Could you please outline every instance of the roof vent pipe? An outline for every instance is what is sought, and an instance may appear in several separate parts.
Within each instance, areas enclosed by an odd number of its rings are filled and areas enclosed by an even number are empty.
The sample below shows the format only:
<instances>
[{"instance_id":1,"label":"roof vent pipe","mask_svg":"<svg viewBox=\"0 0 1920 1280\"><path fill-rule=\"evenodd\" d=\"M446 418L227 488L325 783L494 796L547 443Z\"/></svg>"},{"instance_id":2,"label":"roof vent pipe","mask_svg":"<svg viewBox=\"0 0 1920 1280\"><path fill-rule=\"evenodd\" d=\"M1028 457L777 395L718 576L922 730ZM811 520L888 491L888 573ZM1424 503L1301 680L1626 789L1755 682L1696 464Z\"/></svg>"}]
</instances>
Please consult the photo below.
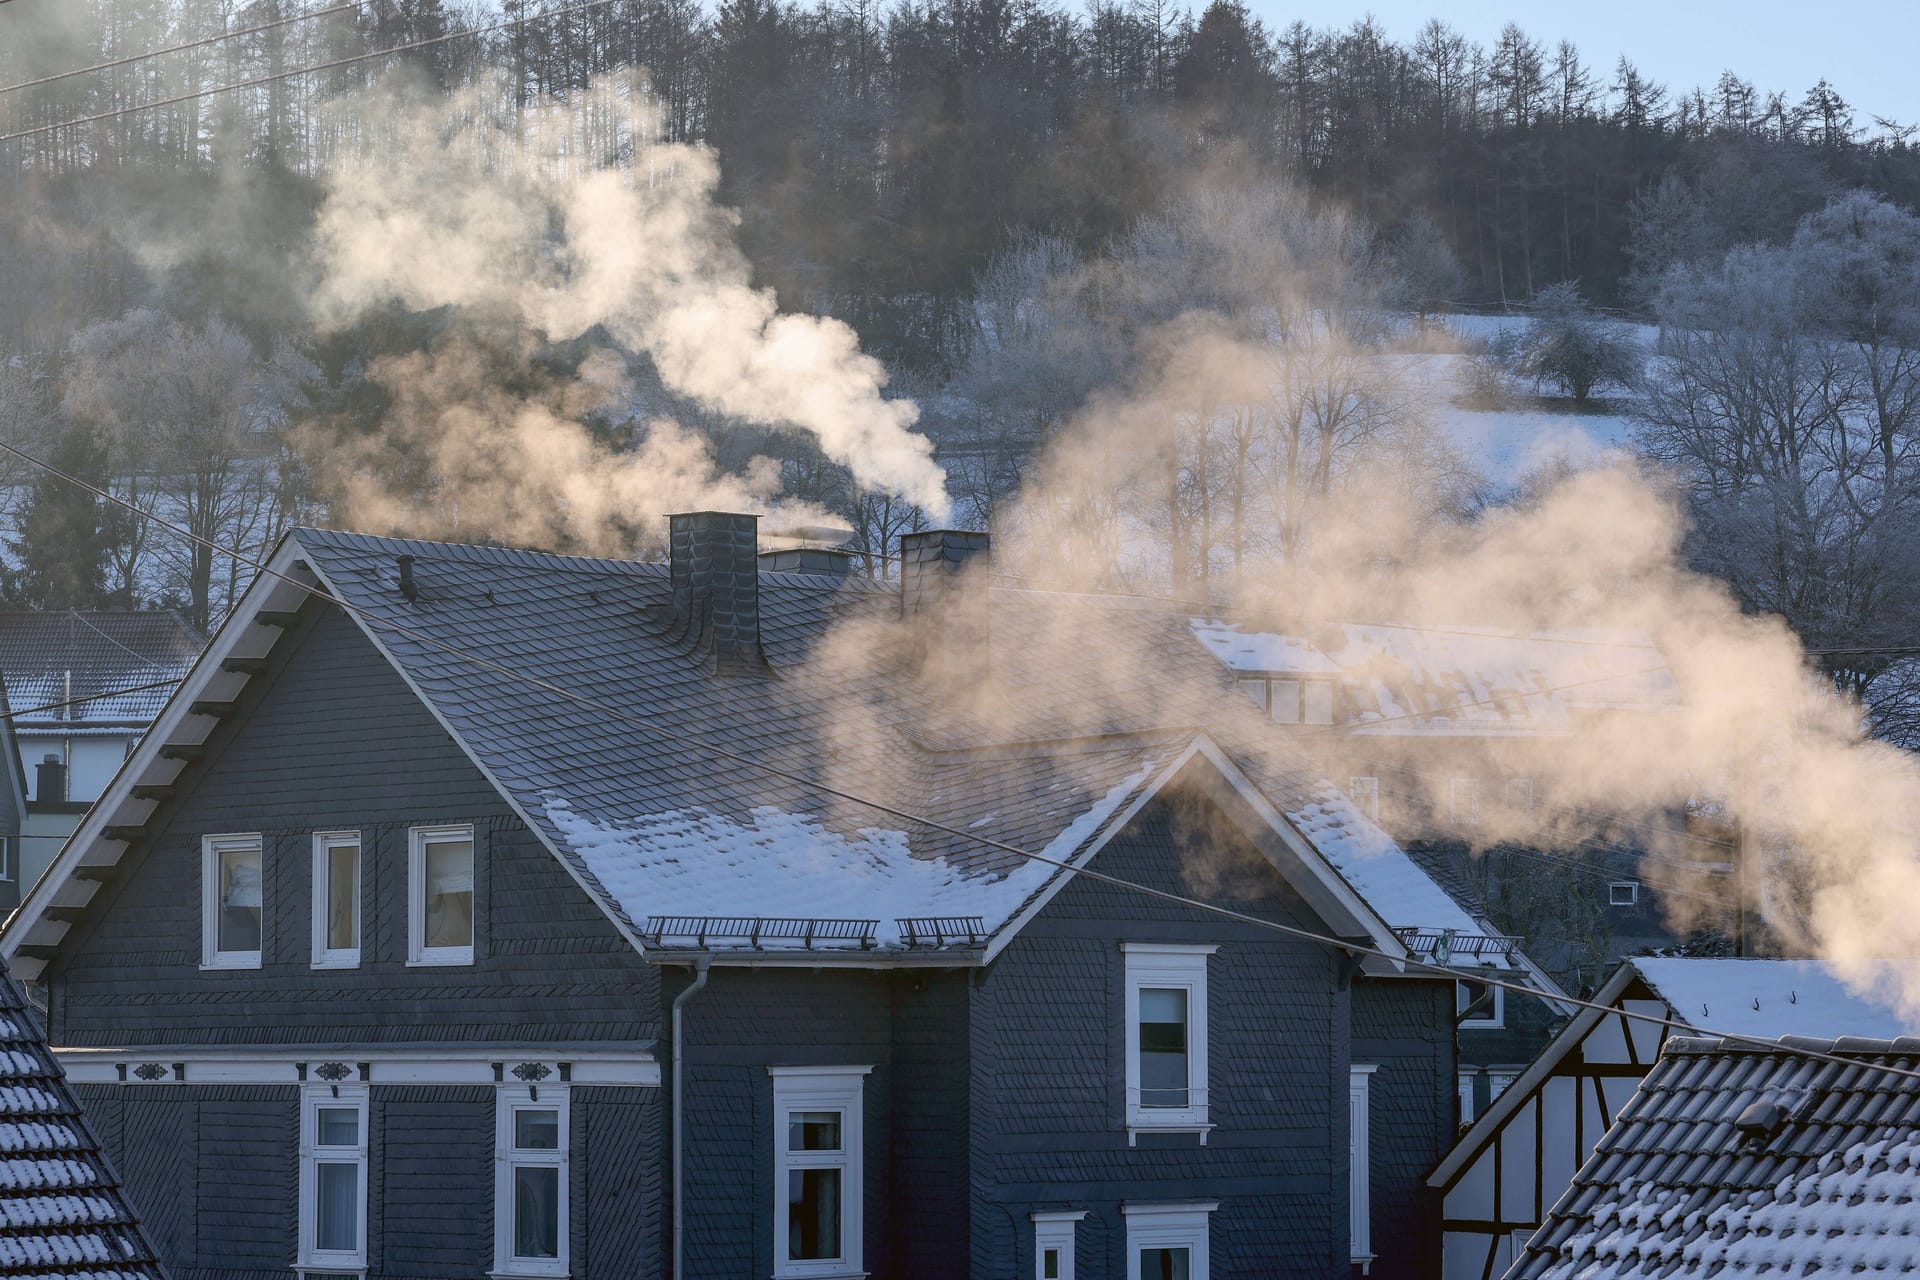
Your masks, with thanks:
<instances>
[{"instance_id":1,"label":"roof vent pipe","mask_svg":"<svg viewBox=\"0 0 1920 1280\"><path fill-rule=\"evenodd\" d=\"M680 622L696 636L698 645L712 649L717 675L754 675L767 669L760 642L757 546L758 516L723 512L694 512L670 515L670 572L674 609Z\"/></svg>"},{"instance_id":2,"label":"roof vent pipe","mask_svg":"<svg viewBox=\"0 0 1920 1280\"><path fill-rule=\"evenodd\" d=\"M418 599L418 588L414 575L415 556L409 554L402 554L395 557L398 573L398 588L402 595L410 602Z\"/></svg>"}]
</instances>

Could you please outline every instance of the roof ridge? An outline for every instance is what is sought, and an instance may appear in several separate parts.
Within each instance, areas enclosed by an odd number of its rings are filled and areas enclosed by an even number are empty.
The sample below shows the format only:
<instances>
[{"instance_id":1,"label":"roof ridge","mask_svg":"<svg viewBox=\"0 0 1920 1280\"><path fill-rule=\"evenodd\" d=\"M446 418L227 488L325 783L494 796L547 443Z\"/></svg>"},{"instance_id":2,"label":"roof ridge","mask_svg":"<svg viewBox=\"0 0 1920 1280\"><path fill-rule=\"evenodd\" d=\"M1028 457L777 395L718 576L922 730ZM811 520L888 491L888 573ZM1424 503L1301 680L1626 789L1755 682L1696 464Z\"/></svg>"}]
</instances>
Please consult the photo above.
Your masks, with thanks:
<instances>
[{"instance_id":1,"label":"roof ridge","mask_svg":"<svg viewBox=\"0 0 1920 1280\"><path fill-rule=\"evenodd\" d=\"M1920 1036L1903 1036L1890 1039L1870 1037L1847 1037L1829 1038L1789 1034L1759 1044L1749 1037L1734 1039L1704 1035L1674 1035L1667 1039L1662 1054L1703 1056L1712 1054L1741 1053L1759 1056L1795 1055L1804 1050L1866 1059L1876 1057L1908 1057L1920 1055Z\"/></svg>"}]
</instances>

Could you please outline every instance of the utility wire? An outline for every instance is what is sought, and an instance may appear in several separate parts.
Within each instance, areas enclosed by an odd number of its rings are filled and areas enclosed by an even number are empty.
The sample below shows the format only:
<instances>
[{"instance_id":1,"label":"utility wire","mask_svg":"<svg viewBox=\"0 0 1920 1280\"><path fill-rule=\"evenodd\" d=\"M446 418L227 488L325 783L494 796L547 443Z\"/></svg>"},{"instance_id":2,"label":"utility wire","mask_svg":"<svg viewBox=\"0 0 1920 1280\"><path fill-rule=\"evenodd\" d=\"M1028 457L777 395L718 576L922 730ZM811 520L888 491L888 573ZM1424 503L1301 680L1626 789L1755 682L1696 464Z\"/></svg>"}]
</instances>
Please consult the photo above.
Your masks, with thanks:
<instances>
[{"instance_id":1,"label":"utility wire","mask_svg":"<svg viewBox=\"0 0 1920 1280\"><path fill-rule=\"evenodd\" d=\"M361 8L372 0L351 0L331 7L279 19L251 27L223 32L200 39L89 66L0 87L0 95L128 65L174 53L185 51L333 14Z\"/></svg>"},{"instance_id":2,"label":"utility wire","mask_svg":"<svg viewBox=\"0 0 1920 1280\"><path fill-rule=\"evenodd\" d=\"M32 707L8 711L3 718L10 719L19 719L52 710L95 702L131 694L167 688L176 688L183 682L179 679L170 679L141 685L102 691L88 696L70 698L62 701L45 703Z\"/></svg>"},{"instance_id":3,"label":"utility wire","mask_svg":"<svg viewBox=\"0 0 1920 1280\"><path fill-rule=\"evenodd\" d=\"M1394 954L1371 945L1267 919L1060 860L975 832L969 831L831 785L636 716L553 683L446 644L405 623L344 600L317 586L276 570L260 558L196 534L2 440L0 449L96 496L128 510L170 532L285 583L319 601L455 659L544 692L678 746L691 748L822 795L830 796L912 824L1076 876L1356 956L1376 958L1435 977L1476 982L1544 1000L1555 1001L1727 1042L1852 1067L1863 1065L1858 1059L1760 1037L1713 1030L1689 1023L1552 993L1481 970L1471 970ZM1920 1070L1876 1065L1872 1069L1920 1081Z\"/></svg>"},{"instance_id":4,"label":"utility wire","mask_svg":"<svg viewBox=\"0 0 1920 1280\"><path fill-rule=\"evenodd\" d=\"M464 38L475 37L614 3L617 0L581 0L576 3L545 11L530 18L519 18L450 33L220 86L0 135L0 143L20 140L60 130L178 104L214 95L258 87L286 79L338 68Z\"/></svg>"}]
</instances>

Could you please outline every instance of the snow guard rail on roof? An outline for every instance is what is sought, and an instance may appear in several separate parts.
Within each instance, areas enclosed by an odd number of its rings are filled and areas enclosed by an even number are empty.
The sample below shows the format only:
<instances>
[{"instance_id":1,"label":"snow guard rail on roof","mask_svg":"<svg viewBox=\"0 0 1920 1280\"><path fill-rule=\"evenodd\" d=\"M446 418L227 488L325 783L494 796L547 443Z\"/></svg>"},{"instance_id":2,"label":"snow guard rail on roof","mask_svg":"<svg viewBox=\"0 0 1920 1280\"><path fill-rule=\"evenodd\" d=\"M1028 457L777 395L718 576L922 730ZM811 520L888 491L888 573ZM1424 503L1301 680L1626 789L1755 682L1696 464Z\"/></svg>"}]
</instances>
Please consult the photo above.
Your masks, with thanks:
<instances>
[{"instance_id":1,"label":"snow guard rail on roof","mask_svg":"<svg viewBox=\"0 0 1920 1280\"><path fill-rule=\"evenodd\" d=\"M871 950L878 946L878 920L864 919L664 916L647 918L643 931L645 940L656 946L690 946L696 949L791 949L796 943L802 949L848 949ZM984 946L988 932L981 917L915 917L896 919L900 947L911 949L937 949Z\"/></svg>"},{"instance_id":2,"label":"snow guard rail on roof","mask_svg":"<svg viewBox=\"0 0 1920 1280\"><path fill-rule=\"evenodd\" d=\"M1463 934L1452 930L1426 930L1410 927L1403 927L1393 930L1409 952L1419 957L1436 959L1443 963L1455 956L1482 958L1491 955L1511 962L1519 948L1521 940L1512 936Z\"/></svg>"}]
</instances>

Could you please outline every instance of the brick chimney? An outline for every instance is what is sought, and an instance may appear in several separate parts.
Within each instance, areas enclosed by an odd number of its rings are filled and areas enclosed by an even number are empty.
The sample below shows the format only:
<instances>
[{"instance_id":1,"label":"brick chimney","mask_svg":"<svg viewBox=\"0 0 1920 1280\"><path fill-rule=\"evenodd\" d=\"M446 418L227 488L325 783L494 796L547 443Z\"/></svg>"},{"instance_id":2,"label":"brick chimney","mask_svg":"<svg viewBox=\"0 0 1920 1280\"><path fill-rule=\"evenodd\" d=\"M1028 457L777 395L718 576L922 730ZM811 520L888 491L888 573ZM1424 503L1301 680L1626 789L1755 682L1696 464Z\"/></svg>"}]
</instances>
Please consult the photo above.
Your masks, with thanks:
<instances>
[{"instance_id":1,"label":"brick chimney","mask_svg":"<svg viewBox=\"0 0 1920 1280\"><path fill-rule=\"evenodd\" d=\"M36 765L35 798L38 803L65 803L67 799L66 766L58 754L49 753Z\"/></svg>"},{"instance_id":2,"label":"brick chimney","mask_svg":"<svg viewBox=\"0 0 1920 1280\"><path fill-rule=\"evenodd\" d=\"M718 676L762 674L767 669L760 641L757 545L757 516L722 512L694 512L670 515L670 575L675 615L699 648L711 650Z\"/></svg>"}]
</instances>

